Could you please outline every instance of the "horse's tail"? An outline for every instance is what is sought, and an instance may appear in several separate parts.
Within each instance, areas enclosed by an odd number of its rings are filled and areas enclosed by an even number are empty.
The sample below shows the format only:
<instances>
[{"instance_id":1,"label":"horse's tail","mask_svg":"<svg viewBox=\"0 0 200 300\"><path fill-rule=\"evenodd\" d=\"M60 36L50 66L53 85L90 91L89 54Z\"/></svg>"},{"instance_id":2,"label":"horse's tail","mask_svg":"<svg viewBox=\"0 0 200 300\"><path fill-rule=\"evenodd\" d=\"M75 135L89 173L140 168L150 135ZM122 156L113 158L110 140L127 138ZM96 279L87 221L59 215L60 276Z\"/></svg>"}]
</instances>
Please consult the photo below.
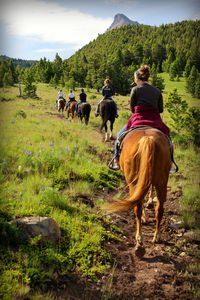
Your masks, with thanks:
<instances>
[{"instance_id":1,"label":"horse's tail","mask_svg":"<svg viewBox=\"0 0 200 300\"><path fill-rule=\"evenodd\" d=\"M145 136L140 139L138 149L134 157L134 165L133 165L135 176L132 181L129 185L135 184L134 189L132 193L129 198L118 202L109 203L106 207L110 212L122 211L130 209L137 205L144 198L148 191L151 185L153 164L155 151L155 145L153 140L153 136Z\"/></svg>"}]
</instances>

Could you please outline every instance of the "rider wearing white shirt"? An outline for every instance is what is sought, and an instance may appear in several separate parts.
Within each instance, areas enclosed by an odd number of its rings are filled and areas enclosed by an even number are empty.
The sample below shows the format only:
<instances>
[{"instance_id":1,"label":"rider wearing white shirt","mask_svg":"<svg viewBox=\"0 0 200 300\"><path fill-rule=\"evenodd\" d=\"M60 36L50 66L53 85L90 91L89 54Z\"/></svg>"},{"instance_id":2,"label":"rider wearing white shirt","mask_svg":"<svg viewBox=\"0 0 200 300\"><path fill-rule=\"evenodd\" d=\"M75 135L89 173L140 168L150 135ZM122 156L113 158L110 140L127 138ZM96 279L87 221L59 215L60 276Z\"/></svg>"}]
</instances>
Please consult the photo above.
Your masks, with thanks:
<instances>
[{"instance_id":1,"label":"rider wearing white shirt","mask_svg":"<svg viewBox=\"0 0 200 300\"><path fill-rule=\"evenodd\" d=\"M59 101L60 99L64 99L63 96L63 92L61 88L58 93L57 105L59 108Z\"/></svg>"},{"instance_id":2,"label":"rider wearing white shirt","mask_svg":"<svg viewBox=\"0 0 200 300\"><path fill-rule=\"evenodd\" d=\"M75 101L75 94L71 92L73 91L71 89L70 92L68 95L69 100L66 105L66 111L68 106L71 102Z\"/></svg>"}]
</instances>

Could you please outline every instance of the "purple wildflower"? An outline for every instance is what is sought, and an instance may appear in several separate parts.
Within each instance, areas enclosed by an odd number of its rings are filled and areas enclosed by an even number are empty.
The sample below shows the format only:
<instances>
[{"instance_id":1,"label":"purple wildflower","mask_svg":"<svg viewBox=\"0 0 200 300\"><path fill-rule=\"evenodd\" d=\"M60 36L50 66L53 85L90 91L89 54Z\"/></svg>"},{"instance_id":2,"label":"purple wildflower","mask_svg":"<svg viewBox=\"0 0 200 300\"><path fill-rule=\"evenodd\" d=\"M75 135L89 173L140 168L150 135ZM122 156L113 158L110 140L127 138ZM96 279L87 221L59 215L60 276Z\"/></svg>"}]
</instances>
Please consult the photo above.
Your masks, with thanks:
<instances>
[{"instance_id":1,"label":"purple wildflower","mask_svg":"<svg viewBox=\"0 0 200 300\"><path fill-rule=\"evenodd\" d=\"M40 155L39 150L37 153L37 157L41 156Z\"/></svg>"},{"instance_id":2,"label":"purple wildflower","mask_svg":"<svg viewBox=\"0 0 200 300\"><path fill-rule=\"evenodd\" d=\"M45 146L44 145L40 148L45 149Z\"/></svg>"},{"instance_id":3,"label":"purple wildflower","mask_svg":"<svg viewBox=\"0 0 200 300\"><path fill-rule=\"evenodd\" d=\"M66 147L66 152L69 152L67 148Z\"/></svg>"},{"instance_id":4,"label":"purple wildflower","mask_svg":"<svg viewBox=\"0 0 200 300\"><path fill-rule=\"evenodd\" d=\"M5 158L4 157L3 162L7 162L7 159Z\"/></svg>"},{"instance_id":5,"label":"purple wildflower","mask_svg":"<svg viewBox=\"0 0 200 300\"><path fill-rule=\"evenodd\" d=\"M51 143L50 142L49 146L54 146L54 144L52 140Z\"/></svg>"},{"instance_id":6,"label":"purple wildflower","mask_svg":"<svg viewBox=\"0 0 200 300\"><path fill-rule=\"evenodd\" d=\"M29 155L32 155L32 151L31 149Z\"/></svg>"},{"instance_id":7,"label":"purple wildflower","mask_svg":"<svg viewBox=\"0 0 200 300\"><path fill-rule=\"evenodd\" d=\"M43 182L41 185L41 190L44 191L45 189Z\"/></svg>"},{"instance_id":8,"label":"purple wildflower","mask_svg":"<svg viewBox=\"0 0 200 300\"><path fill-rule=\"evenodd\" d=\"M61 143L61 140L59 138L59 143Z\"/></svg>"},{"instance_id":9,"label":"purple wildflower","mask_svg":"<svg viewBox=\"0 0 200 300\"><path fill-rule=\"evenodd\" d=\"M25 147L24 150L27 156L28 155L30 154L28 152Z\"/></svg>"}]
</instances>

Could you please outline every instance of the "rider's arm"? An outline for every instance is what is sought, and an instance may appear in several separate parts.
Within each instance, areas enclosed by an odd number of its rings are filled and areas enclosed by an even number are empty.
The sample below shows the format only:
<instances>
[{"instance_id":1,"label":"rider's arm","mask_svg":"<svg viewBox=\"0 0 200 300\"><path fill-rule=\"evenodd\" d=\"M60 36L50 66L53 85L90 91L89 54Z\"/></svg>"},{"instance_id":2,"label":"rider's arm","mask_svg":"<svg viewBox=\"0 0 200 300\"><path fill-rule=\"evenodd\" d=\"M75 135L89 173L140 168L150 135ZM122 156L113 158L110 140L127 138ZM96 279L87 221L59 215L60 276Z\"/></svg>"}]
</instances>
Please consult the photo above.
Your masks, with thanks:
<instances>
[{"instance_id":1,"label":"rider's arm","mask_svg":"<svg viewBox=\"0 0 200 300\"><path fill-rule=\"evenodd\" d=\"M161 93L160 94L158 102L158 108L160 113L164 112L163 111L163 97Z\"/></svg>"},{"instance_id":2,"label":"rider's arm","mask_svg":"<svg viewBox=\"0 0 200 300\"><path fill-rule=\"evenodd\" d=\"M132 112L133 114L134 112L134 108L137 104L136 93L136 87L133 87L131 91L130 98L130 108Z\"/></svg>"}]
</instances>

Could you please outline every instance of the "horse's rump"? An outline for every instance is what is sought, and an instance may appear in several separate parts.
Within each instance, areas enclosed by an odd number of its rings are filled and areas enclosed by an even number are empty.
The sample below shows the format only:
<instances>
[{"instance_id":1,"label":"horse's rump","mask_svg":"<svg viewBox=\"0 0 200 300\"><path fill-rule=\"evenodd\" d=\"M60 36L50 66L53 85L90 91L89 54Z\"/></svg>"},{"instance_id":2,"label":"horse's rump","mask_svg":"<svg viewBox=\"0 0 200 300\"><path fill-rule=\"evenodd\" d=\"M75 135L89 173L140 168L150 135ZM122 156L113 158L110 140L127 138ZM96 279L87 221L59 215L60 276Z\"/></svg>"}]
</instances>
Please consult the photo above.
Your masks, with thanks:
<instances>
[{"instance_id":1,"label":"horse's rump","mask_svg":"<svg viewBox=\"0 0 200 300\"><path fill-rule=\"evenodd\" d=\"M67 108L67 117L69 117L70 112L72 114L72 118L74 118L74 115L76 107L77 101L74 101L70 103Z\"/></svg>"},{"instance_id":2,"label":"horse's rump","mask_svg":"<svg viewBox=\"0 0 200 300\"><path fill-rule=\"evenodd\" d=\"M74 111L77 103L76 99L75 101L73 101L68 105L67 110L67 111L71 112Z\"/></svg>"},{"instance_id":3,"label":"horse's rump","mask_svg":"<svg viewBox=\"0 0 200 300\"><path fill-rule=\"evenodd\" d=\"M106 117L108 119L106 120L115 119L116 113L116 106L113 100L109 99L104 99L100 104L99 110L100 112L100 116L101 114L102 118Z\"/></svg>"},{"instance_id":4,"label":"horse's rump","mask_svg":"<svg viewBox=\"0 0 200 300\"><path fill-rule=\"evenodd\" d=\"M82 103L79 105L78 111L84 116L87 115L89 115L91 110L91 105L88 103L84 103L86 102Z\"/></svg>"},{"instance_id":5,"label":"horse's rump","mask_svg":"<svg viewBox=\"0 0 200 300\"><path fill-rule=\"evenodd\" d=\"M171 149L172 148L172 144L168 136L165 134L159 129L147 126L142 126L138 127L135 127L131 128L128 130L127 130L120 135L117 142L118 152L120 154L122 149L125 138L129 133L130 135L130 132L134 131L151 129L155 132L162 134L166 139L168 141L168 145Z\"/></svg>"},{"instance_id":6,"label":"horse's rump","mask_svg":"<svg viewBox=\"0 0 200 300\"><path fill-rule=\"evenodd\" d=\"M139 165L142 170L141 164L145 163L144 159L140 159L144 156L144 151L148 151L148 157L152 157L151 168L152 169L151 180L155 180L156 174L161 172L168 174L170 169L171 162L170 153L169 142L167 138L160 130L153 128L144 129L140 128L139 130L135 130L131 132L125 137L120 157L120 164L123 170L122 164L124 167L125 161L123 160L132 160L134 166Z\"/></svg>"},{"instance_id":7,"label":"horse's rump","mask_svg":"<svg viewBox=\"0 0 200 300\"><path fill-rule=\"evenodd\" d=\"M66 102L65 102L63 98L59 98L58 101L59 105L58 103L58 111L59 113L61 109L63 111L65 107Z\"/></svg>"},{"instance_id":8,"label":"horse's rump","mask_svg":"<svg viewBox=\"0 0 200 300\"><path fill-rule=\"evenodd\" d=\"M126 210L132 208L144 199L151 185L155 186L156 188L162 188L167 189L167 184L171 162L169 145L167 140L163 134L158 130L153 128L151 129L136 130L131 132L125 137L120 157L120 166L124 174L129 190L130 195L128 199L118 202L114 202L111 206L111 211Z\"/></svg>"},{"instance_id":9,"label":"horse's rump","mask_svg":"<svg viewBox=\"0 0 200 300\"><path fill-rule=\"evenodd\" d=\"M84 103L86 102L82 103L81 103L78 108L78 116L81 120L81 122L83 118L85 119L85 123L86 125L88 124L91 110L91 105L88 103Z\"/></svg>"}]
</instances>

